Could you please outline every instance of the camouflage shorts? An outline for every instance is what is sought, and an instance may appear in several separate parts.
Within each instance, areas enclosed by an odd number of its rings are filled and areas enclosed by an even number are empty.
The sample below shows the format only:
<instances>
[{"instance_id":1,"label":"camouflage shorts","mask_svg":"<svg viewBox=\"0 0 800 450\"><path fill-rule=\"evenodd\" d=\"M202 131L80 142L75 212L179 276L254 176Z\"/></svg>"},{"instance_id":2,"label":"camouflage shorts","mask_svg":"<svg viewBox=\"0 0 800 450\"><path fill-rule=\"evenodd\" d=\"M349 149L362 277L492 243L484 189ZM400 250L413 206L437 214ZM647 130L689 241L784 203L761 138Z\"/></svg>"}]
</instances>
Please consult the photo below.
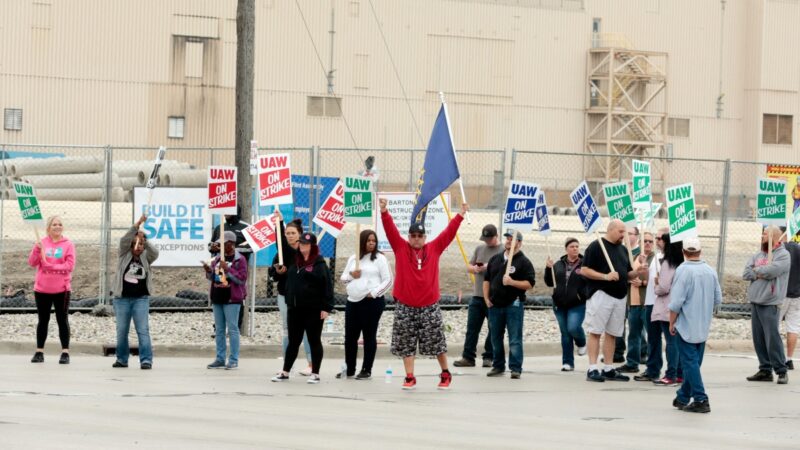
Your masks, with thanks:
<instances>
[{"instance_id":1,"label":"camouflage shorts","mask_svg":"<svg viewBox=\"0 0 800 450\"><path fill-rule=\"evenodd\" d=\"M394 312L394 323L392 336L391 351L395 356L403 357L414 356L419 348L420 355L434 356L448 351L444 332L442 315L438 304L422 307L412 307L398 303Z\"/></svg>"}]
</instances>

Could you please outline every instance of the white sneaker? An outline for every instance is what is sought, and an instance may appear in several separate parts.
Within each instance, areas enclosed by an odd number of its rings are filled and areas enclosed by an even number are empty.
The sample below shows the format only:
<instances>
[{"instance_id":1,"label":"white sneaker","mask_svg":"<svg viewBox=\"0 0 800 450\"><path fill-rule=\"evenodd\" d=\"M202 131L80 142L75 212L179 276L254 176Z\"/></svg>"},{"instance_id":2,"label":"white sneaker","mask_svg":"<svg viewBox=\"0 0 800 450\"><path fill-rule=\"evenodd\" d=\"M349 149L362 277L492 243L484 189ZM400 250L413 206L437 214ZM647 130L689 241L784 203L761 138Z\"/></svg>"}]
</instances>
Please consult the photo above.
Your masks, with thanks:
<instances>
[{"instance_id":1,"label":"white sneaker","mask_svg":"<svg viewBox=\"0 0 800 450\"><path fill-rule=\"evenodd\" d=\"M564 364L561 369L562 372L570 372L574 370L574 368L568 364Z\"/></svg>"},{"instance_id":2,"label":"white sneaker","mask_svg":"<svg viewBox=\"0 0 800 450\"><path fill-rule=\"evenodd\" d=\"M298 370L298 374L304 376L308 376L312 375L312 369L308 367L306 367L306 368L299 371Z\"/></svg>"},{"instance_id":3,"label":"white sneaker","mask_svg":"<svg viewBox=\"0 0 800 450\"><path fill-rule=\"evenodd\" d=\"M585 346L581 347L578 347L577 352L578 355L581 356L585 355L587 352L587 347Z\"/></svg>"},{"instance_id":4,"label":"white sneaker","mask_svg":"<svg viewBox=\"0 0 800 450\"><path fill-rule=\"evenodd\" d=\"M289 378L288 374L287 374L283 372L280 372L273 377L271 379L272 382L280 382L287 381Z\"/></svg>"},{"instance_id":5,"label":"white sneaker","mask_svg":"<svg viewBox=\"0 0 800 450\"><path fill-rule=\"evenodd\" d=\"M319 375L315 374L310 374L309 378L307 380L307 384L318 384L320 383L320 379Z\"/></svg>"}]
</instances>

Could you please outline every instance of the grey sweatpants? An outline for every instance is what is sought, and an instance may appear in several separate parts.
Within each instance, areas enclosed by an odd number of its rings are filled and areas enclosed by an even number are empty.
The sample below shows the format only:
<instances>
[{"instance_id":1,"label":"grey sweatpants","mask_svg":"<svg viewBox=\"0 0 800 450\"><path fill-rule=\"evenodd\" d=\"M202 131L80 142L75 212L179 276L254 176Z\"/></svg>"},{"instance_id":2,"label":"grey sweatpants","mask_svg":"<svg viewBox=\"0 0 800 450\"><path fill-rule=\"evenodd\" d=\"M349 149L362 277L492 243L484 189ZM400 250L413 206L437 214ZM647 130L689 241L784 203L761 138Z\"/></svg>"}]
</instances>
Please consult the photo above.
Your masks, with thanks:
<instances>
[{"instance_id":1,"label":"grey sweatpants","mask_svg":"<svg viewBox=\"0 0 800 450\"><path fill-rule=\"evenodd\" d=\"M780 305L775 305L769 306L752 304L752 313L751 320L753 341L755 349L759 362L759 370L784 374L787 370L784 349L779 329Z\"/></svg>"}]
</instances>

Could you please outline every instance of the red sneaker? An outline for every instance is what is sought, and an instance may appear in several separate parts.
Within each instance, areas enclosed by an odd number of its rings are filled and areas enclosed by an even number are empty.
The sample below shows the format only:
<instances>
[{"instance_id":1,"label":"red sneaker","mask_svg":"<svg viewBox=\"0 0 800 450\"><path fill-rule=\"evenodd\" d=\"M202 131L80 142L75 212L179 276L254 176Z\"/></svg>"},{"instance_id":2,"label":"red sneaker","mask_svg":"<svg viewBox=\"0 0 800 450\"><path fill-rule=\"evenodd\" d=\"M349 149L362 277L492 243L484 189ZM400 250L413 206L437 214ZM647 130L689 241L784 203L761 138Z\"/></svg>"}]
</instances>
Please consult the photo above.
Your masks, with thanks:
<instances>
[{"instance_id":1,"label":"red sneaker","mask_svg":"<svg viewBox=\"0 0 800 450\"><path fill-rule=\"evenodd\" d=\"M438 385L438 389L443 390L449 390L452 379L452 374L448 371L443 371L440 376L440 382Z\"/></svg>"},{"instance_id":2,"label":"red sneaker","mask_svg":"<svg viewBox=\"0 0 800 450\"><path fill-rule=\"evenodd\" d=\"M413 376L408 376L404 378L404 382L402 386L403 391L404 390L411 390L415 389L416 383L416 378Z\"/></svg>"},{"instance_id":3,"label":"red sneaker","mask_svg":"<svg viewBox=\"0 0 800 450\"><path fill-rule=\"evenodd\" d=\"M675 381L676 381L676 384L682 384L684 380L683 379L682 377L677 377Z\"/></svg>"},{"instance_id":4,"label":"red sneaker","mask_svg":"<svg viewBox=\"0 0 800 450\"><path fill-rule=\"evenodd\" d=\"M655 385L666 386L672 386L676 384L676 380L670 378L664 377L660 379L653 382Z\"/></svg>"}]
</instances>

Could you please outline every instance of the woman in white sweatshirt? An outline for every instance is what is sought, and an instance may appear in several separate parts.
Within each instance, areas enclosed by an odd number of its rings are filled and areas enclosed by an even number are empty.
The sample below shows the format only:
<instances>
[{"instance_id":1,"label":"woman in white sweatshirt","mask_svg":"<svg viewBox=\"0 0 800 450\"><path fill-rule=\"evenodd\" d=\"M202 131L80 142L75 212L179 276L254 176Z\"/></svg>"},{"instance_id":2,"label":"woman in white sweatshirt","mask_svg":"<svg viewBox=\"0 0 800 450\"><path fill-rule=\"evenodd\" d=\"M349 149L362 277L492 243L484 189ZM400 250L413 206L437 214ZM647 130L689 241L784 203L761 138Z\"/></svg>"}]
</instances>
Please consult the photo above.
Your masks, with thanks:
<instances>
[{"instance_id":1,"label":"woman in white sweatshirt","mask_svg":"<svg viewBox=\"0 0 800 450\"><path fill-rule=\"evenodd\" d=\"M372 230L363 230L360 235L359 270L356 270L356 255L351 256L340 278L345 283L348 296L345 314L345 357L347 368L347 378L355 376L358 344L359 336L363 333L364 358L361 370L355 378L361 380L370 378L377 347L377 330L385 305L384 295L390 288L392 281L391 273L387 259L377 248L377 234Z\"/></svg>"}]
</instances>

